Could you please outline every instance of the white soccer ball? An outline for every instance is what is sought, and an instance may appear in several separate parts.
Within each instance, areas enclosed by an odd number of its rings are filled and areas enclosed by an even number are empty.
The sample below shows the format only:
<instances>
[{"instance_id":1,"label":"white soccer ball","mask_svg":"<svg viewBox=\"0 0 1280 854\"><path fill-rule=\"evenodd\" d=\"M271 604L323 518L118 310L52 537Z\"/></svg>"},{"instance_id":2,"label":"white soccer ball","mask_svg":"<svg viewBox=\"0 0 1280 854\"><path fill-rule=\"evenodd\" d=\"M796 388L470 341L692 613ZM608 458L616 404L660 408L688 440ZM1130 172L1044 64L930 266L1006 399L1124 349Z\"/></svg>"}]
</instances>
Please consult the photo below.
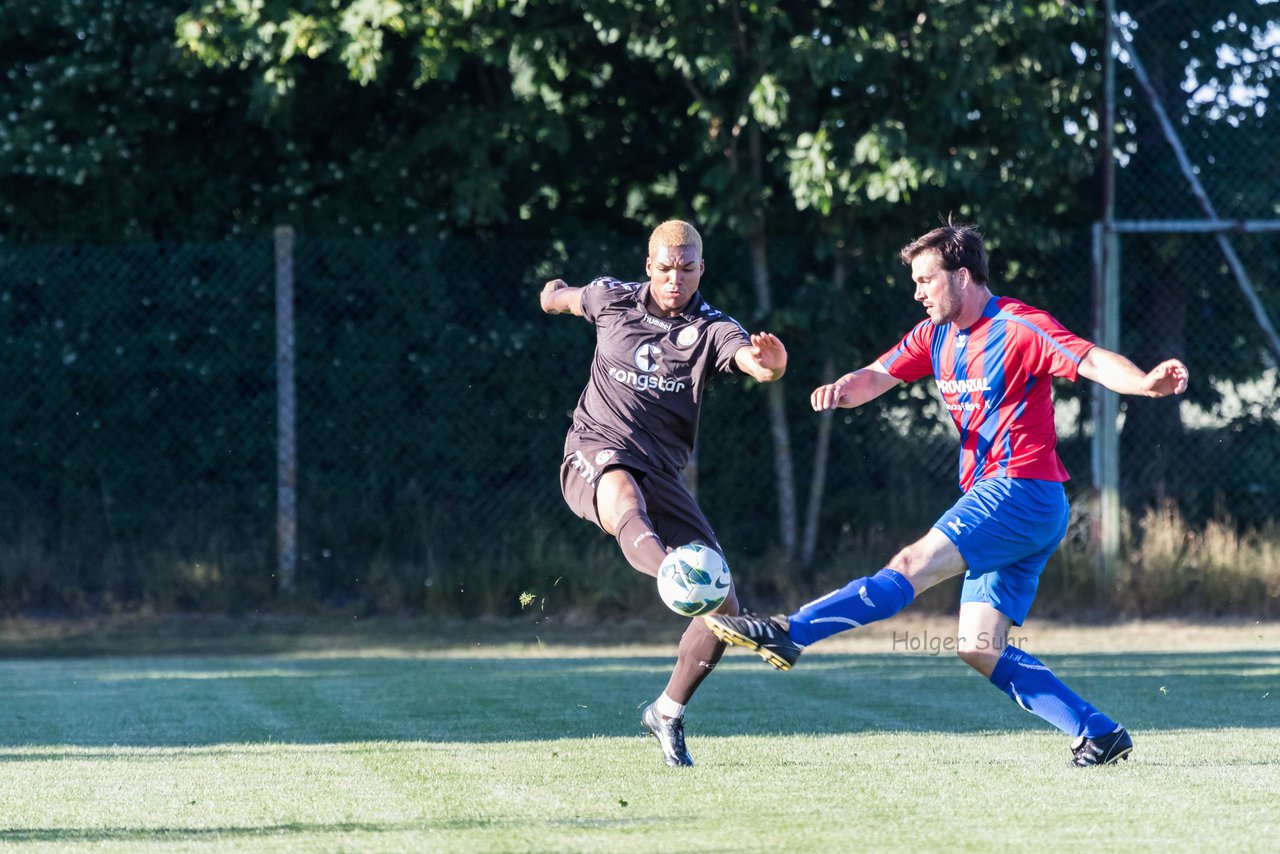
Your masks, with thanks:
<instances>
[{"instance_id":1,"label":"white soccer ball","mask_svg":"<svg viewBox=\"0 0 1280 854\"><path fill-rule=\"evenodd\" d=\"M692 617L712 611L724 602L731 588L731 575L723 556L711 547L696 543L675 548L662 562L657 579L657 588L662 601L673 611L687 617Z\"/></svg>"}]
</instances>

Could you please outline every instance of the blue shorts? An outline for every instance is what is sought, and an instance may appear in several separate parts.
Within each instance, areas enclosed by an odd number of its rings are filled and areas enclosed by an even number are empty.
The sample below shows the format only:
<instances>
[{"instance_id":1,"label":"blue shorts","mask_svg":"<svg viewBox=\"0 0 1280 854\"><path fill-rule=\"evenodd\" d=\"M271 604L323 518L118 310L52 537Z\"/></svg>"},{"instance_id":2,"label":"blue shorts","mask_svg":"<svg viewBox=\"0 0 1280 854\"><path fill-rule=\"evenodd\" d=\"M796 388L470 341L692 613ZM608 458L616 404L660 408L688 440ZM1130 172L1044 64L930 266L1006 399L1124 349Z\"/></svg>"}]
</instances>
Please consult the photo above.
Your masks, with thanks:
<instances>
[{"instance_id":1,"label":"blue shorts","mask_svg":"<svg viewBox=\"0 0 1280 854\"><path fill-rule=\"evenodd\" d=\"M960 552L967 565L960 602L986 602L1012 620L1015 625L1022 625L1031 607L1041 574L1049 558L1065 536L1069 517L1069 507L1063 486L1060 482L1026 479L993 478L979 481L932 526L949 538Z\"/></svg>"}]
</instances>

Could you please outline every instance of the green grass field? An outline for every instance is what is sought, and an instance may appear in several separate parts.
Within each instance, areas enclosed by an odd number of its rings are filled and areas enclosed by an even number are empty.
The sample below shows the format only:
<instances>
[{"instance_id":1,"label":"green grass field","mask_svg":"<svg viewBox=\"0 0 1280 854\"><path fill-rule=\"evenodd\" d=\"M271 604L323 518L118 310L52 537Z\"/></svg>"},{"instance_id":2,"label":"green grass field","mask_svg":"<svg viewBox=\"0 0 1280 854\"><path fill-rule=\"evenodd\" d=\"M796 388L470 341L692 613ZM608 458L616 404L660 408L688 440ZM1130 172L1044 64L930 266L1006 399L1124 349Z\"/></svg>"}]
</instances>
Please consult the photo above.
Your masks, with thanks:
<instances>
[{"instance_id":1,"label":"green grass field","mask_svg":"<svg viewBox=\"0 0 1280 854\"><path fill-rule=\"evenodd\" d=\"M1138 745L1132 762L1086 771L1068 767L1067 739L1027 714L949 655L910 654L894 647L892 632L946 634L946 622L907 623L809 652L792 673L773 672L752 655L731 651L686 718L694 769L667 769L638 724L640 710L666 682L676 631L663 624L660 645L594 643L587 629L455 625L444 638L407 628L337 637L186 636L0 644L0 851L554 851L1153 850L1275 851L1280 834L1280 626L1029 628L1028 645L1074 687L1129 726Z\"/></svg>"}]
</instances>

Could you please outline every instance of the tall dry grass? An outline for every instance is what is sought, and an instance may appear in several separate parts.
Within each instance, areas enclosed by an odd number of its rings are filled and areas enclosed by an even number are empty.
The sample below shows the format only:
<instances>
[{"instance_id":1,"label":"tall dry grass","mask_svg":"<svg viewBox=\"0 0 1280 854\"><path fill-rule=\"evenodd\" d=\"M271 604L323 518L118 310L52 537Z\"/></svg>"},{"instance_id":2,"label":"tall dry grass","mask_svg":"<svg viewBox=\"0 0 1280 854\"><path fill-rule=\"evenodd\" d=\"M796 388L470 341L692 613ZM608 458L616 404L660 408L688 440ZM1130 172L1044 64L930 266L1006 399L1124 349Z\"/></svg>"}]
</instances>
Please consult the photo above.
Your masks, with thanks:
<instances>
[{"instance_id":1,"label":"tall dry grass","mask_svg":"<svg viewBox=\"0 0 1280 854\"><path fill-rule=\"evenodd\" d=\"M227 536L196 519L182 516L164 541L147 541L116 532L111 536L84 524L51 531L29 519L0 535L0 614L49 613L80 614L122 611L236 613L249 609L344 608L364 613L461 617L553 614L583 621L664 612L654 596L652 580L639 575L625 563L612 539L584 525L523 524L469 548L445 547L449 539L434 525L420 531L421 546L408 557L385 548L348 547L350 583L337 585L344 572L322 576L313 564L302 565L300 594L286 598L276 595L270 545L259 536ZM1109 588L1099 587L1084 517L1077 518L1068 537L1042 574L1035 615L1070 619L1096 615L1280 617L1280 523L1244 528L1226 516L1193 526L1170 504L1126 521L1122 558ZM791 608L874 571L919 532L903 536L885 528L850 526L839 533L838 543L812 567L803 570L775 555L752 557L728 551L743 603L758 611ZM923 594L914 609L948 614L955 611L960 579L952 579Z\"/></svg>"},{"instance_id":2,"label":"tall dry grass","mask_svg":"<svg viewBox=\"0 0 1280 854\"><path fill-rule=\"evenodd\" d=\"M1126 526L1130 533L1125 544L1125 557L1117 577L1116 602L1122 609L1140 615L1199 614L1217 615L1245 613L1271 617L1280 613L1280 525L1273 522L1263 527L1242 528L1228 518L1212 519L1199 528L1189 525L1175 505L1169 504L1147 510L1135 525Z\"/></svg>"}]
</instances>

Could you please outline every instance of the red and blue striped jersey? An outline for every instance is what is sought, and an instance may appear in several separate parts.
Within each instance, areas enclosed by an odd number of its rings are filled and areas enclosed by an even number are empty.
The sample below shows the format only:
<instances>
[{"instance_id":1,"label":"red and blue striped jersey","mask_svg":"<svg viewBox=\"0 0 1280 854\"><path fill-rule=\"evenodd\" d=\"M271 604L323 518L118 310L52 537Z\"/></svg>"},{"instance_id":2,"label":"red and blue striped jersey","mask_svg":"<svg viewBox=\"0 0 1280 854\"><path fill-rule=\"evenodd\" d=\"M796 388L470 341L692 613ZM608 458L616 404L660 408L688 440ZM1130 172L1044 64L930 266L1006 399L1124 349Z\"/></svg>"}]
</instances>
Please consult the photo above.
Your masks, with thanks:
<instances>
[{"instance_id":1,"label":"red and blue striped jersey","mask_svg":"<svg viewBox=\"0 0 1280 854\"><path fill-rule=\"evenodd\" d=\"M926 319L913 328L898 345L880 358L880 363L893 377L908 382L933 374L944 403L960 433L959 482L965 493L981 479L995 477L1027 478L1063 482L1069 477L1057 454L1051 376L1076 380L1079 363L1094 345L1070 332L1048 313L1011 298L994 296L985 306L981 319L965 330L951 324L936 325Z\"/></svg>"}]
</instances>

